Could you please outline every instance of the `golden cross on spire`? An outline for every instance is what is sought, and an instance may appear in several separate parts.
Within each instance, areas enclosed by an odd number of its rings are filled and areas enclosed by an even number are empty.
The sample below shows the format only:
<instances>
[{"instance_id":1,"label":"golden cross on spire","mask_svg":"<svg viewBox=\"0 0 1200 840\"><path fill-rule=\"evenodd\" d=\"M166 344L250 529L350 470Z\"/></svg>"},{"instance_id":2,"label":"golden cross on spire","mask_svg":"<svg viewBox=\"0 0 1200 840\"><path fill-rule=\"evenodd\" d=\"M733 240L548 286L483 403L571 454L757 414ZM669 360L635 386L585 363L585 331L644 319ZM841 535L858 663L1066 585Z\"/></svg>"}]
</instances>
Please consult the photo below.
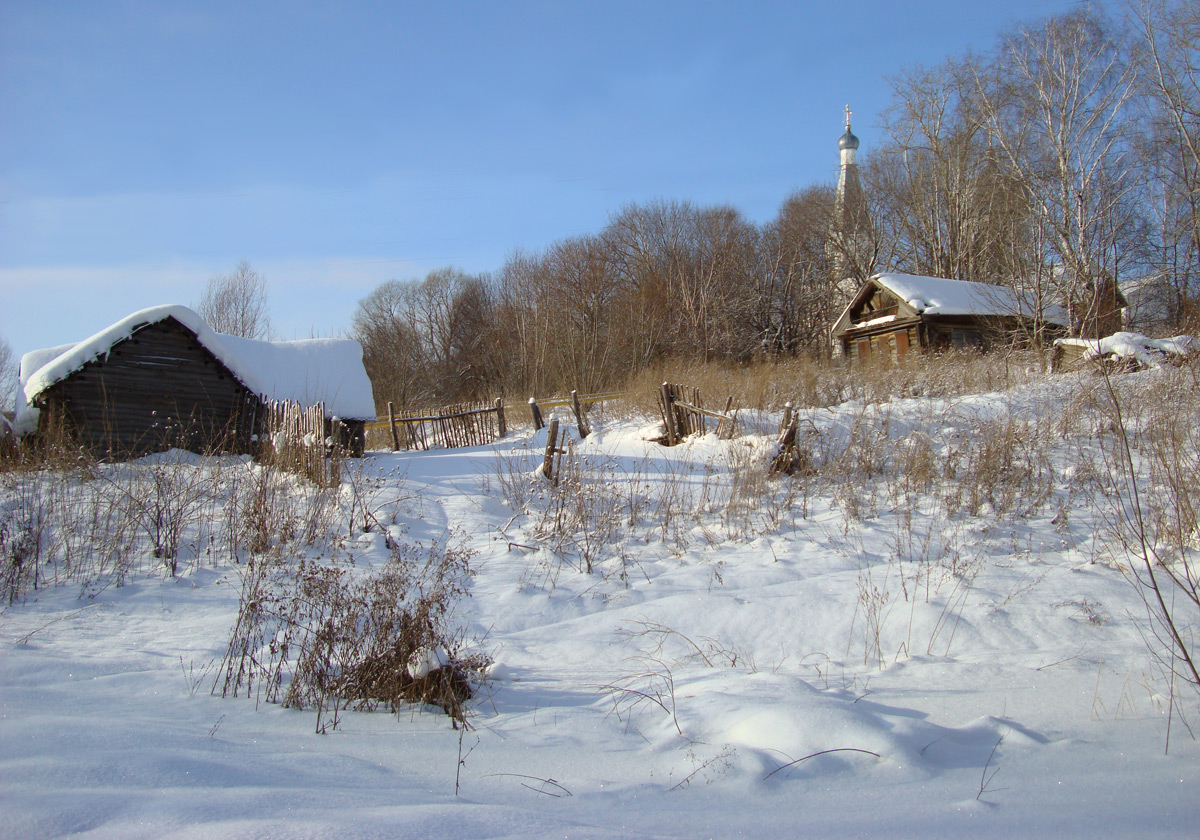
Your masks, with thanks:
<instances>
[{"instance_id":1,"label":"golden cross on spire","mask_svg":"<svg viewBox=\"0 0 1200 840\"><path fill-rule=\"evenodd\" d=\"M846 125L847 130L851 129L850 128L850 122L852 111L847 103L845 107Z\"/></svg>"}]
</instances>

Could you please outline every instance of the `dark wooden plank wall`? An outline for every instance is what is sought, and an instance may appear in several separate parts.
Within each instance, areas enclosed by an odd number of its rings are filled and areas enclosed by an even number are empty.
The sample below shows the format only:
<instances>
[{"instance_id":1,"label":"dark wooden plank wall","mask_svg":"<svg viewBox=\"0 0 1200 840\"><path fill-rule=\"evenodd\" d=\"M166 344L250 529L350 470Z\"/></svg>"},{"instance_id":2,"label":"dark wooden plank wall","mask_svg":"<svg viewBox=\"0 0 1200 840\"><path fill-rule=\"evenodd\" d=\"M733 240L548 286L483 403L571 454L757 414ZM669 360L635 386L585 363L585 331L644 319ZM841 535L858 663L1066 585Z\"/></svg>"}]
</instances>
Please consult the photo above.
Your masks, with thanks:
<instances>
[{"instance_id":1,"label":"dark wooden plank wall","mask_svg":"<svg viewBox=\"0 0 1200 840\"><path fill-rule=\"evenodd\" d=\"M144 327L45 392L46 408L42 419L62 417L83 444L98 455L127 456L162 450L175 446L196 451L249 451L259 412L259 399L239 382L184 326L171 318Z\"/></svg>"}]
</instances>

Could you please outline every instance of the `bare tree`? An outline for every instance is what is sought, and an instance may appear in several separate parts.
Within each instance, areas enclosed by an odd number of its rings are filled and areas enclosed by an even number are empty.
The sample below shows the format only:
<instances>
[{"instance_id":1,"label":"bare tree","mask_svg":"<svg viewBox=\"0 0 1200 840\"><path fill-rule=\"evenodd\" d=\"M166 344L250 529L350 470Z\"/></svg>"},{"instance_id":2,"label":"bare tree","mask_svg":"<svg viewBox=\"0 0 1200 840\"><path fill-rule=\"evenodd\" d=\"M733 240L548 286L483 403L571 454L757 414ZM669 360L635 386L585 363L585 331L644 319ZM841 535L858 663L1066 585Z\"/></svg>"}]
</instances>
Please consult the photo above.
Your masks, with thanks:
<instances>
[{"instance_id":1,"label":"bare tree","mask_svg":"<svg viewBox=\"0 0 1200 840\"><path fill-rule=\"evenodd\" d=\"M667 355L695 355L704 359L745 357L757 347L750 328L758 258L758 230L730 206L696 208L689 202L656 201L645 205L629 205L614 216L602 235L607 251L606 263L614 281L623 290L626 321L637 357L636 367Z\"/></svg>"},{"instance_id":2,"label":"bare tree","mask_svg":"<svg viewBox=\"0 0 1200 840\"><path fill-rule=\"evenodd\" d=\"M251 339L264 339L269 336L270 330L267 300L267 282L264 276L252 268L248 262L244 260L239 262L232 273L213 276L208 282L203 296L196 308L198 313L216 332Z\"/></svg>"},{"instance_id":3,"label":"bare tree","mask_svg":"<svg viewBox=\"0 0 1200 840\"><path fill-rule=\"evenodd\" d=\"M835 203L833 190L826 186L817 186L795 193L784 202L776 219L764 227L760 241L761 269L758 273L756 304L752 325L762 351L770 355L808 353L817 356L828 355L829 328L837 314L832 311L834 295L833 273L827 241L832 222Z\"/></svg>"},{"instance_id":4,"label":"bare tree","mask_svg":"<svg viewBox=\"0 0 1200 840\"><path fill-rule=\"evenodd\" d=\"M877 148L866 174L878 209L880 235L889 239L892 265L914 273L992 283L1001 282L1024 273L1026 261L1020 249L1011 246L1027 241L1028 207L1018 181L988 144L986 102L975 90L985 76L982 59L970 56L949 60L937 68L911 68L893 80L893 101L884 116L888 139Z\"/></svg>"},{"instance_id":5,"label":"bare tree","mask_svg":"<svg viewBox=\"0 0 1200 840\"><path fill-rule=\"evenodd\" d=\"M419 338L409 316L409 284L390 279L379 286L359 303L352 320L352 335L363 346L365 367L372 383L378 411L382 412L390 400L403 407L415 403L428 394L428 373Z\"/></svg>"},{"instance_id":6,"label":"bare tree","mask_svg":"<svg viewBox=\"0 0 1200 840\"><path fill-rule=\"evenodd\" d=\"M487 340L492 330L493 301L484 278L449 268L432 270L423 281L387 281L360 302L353 319L353 335L364 346L364 361L381 406L390 400L405 405L442 404L448 401L481 398L495 385L495 365L488 359Z\"/></svg>"},{"instance_id":7,"label":"bare tree","mask_svg":"<svg viewBox=\"0 0 1200 840\"><path fill-rule=\"evenodd\" d=\"M553 355L549 349L555 342L552 338L558 323L549 299L554 287L547 257L517 250L507 259L498 276L494 337L494 346L504 361L504 368L501 372L502 387L507 391L522 394L543 394L556 386Z\"/></svg>"}]
</instances>

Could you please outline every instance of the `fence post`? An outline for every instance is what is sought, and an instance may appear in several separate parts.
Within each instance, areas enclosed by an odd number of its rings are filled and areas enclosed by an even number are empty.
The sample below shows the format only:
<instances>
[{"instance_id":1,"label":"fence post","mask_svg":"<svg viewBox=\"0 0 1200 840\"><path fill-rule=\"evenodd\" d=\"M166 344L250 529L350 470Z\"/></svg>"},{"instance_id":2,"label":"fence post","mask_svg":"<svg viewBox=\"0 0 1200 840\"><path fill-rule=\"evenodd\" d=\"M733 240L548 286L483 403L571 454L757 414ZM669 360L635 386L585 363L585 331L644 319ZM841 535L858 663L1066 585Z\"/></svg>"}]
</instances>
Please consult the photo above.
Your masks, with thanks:
<instances>
[{"instance_id":1,"label":"fence post","mask_svg":"<svg viewBox=\"0 0 1200 840\"><path fill-rule=\"evenodd\" d=\"M396 425L393 402L389 400L388 405L389 426L391 434L393 446L393 451L398 451L400 447Z\"/></svg>"},{"instance_id":2,"label":"fence post","mask_svg":"<svg viewBox=\"0 0 1200 840\"><path fill-rule=\"evenodd\" d=\"M779 429L780 434L790 426L792 418L794 406L790 401L785 403L782 420Z\"/></svg>"},{"instance_id":3,"label":"fence post","mask_svg":"<svg viewBox=\"0 0 1200 840\"><path fill-rule=\"evenodd\" d=\"M572 390L571 395L574 412L581 439L588 436L590 432L583 414L581 403L580 399L576 390Z\"/></svg>"},{"instance_id":4,"label":"fence post","mask_svg":"<svg viewBox=\"0 0 1200 840\"><path fill-rule=\"evenodd\" d=\"M552 417L549 424L546 448L542 470L544 476L553 482L555 479L553 467L554 459L557 448L557 441L559 426L558 418Z\"/></svg>"},{"instance_id":5,"label":"fence post","mask_svg":"<svg viewBox=\"0 0 1200 840\"><path fill-rule=\"evenodd\" d=\"M506 436L506 422L503 399L498 397L495 401L495 406L497 414L498 437L502 438Z\"/></svg>"},{"instance_id":6,"label":"fence post","mask_svg":"<svg viewBox=\"0 0 1200 840\"><path fill-rule=\"evenodd\" d=\"M529 403L534 429L534 431L538 431L545 426L540 408L538 406L534 397L529 398Z\"/></svg>"},{"instance_id":7,"label":"fence post","mask_svg":"<svg viewBox=\"0 0 1200 840\"><path fill-rule=\"evenodd\" d=\"M664 381L662 388L663 412L668 446L673 446L677 444L677 436L676 432L673 402L670 385Z\"/></svg>"},{"instance_id":8,"label":"fence post","mask_svg":"<svg viewBox=\"0 0 1200 840\"><path fill-rule=\"evenodd\" d=\"M798 428L798 417L793 416L781 430L778 437L777 446L777 454L773 459L769 468L769 473L773 475L780 472L791 474L795 466L796 454L796 443Z\"/></svg>"}]
</instances>

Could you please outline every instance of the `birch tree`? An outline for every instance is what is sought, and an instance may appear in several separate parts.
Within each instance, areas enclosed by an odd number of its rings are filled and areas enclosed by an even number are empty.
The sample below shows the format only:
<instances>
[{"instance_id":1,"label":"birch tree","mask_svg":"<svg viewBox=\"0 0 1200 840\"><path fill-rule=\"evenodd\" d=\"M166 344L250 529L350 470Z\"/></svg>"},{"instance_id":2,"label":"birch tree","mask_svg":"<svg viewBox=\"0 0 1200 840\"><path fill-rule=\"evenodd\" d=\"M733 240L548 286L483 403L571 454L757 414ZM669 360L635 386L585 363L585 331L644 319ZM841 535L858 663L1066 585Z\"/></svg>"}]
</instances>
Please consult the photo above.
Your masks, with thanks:
<instances>
[{"instance_id":1,"label":"birch tree","mask_svg":"<svg viewBox=\"0 0 1200 840\"><path fill-rule=\"evenodd\" d=\"M1018 31L1001 44L997 71L1004 84L992 85L982 78L976 89L988 121L989 137L1009 170L1019 178L1038 228L1037 240L1046 244L1044 276L1035 278L1067 308L1075 335L1097 329L1108 290L1119 280L1135 218L1138 179L1128 118L1136 80L1120 35L1090 7Z\"/></svg>"},{"instance_id":2,"label":"birch tree","mask_svg":"<svg viewBox=\"0 0 1200 840\"><path fill-rule=\"evenodd\" d=\"M1150 104L1150 135L1143 149L1156 188L1150 202L1156 234L1151 244L1151 262L1165 299L1159 301L1172 327L1180 329L1200 287L1200 11L1194 3L1144 0L1133 15L1138 37L1137 66L1141 88Z\"/></svg>"}]
</instances>

